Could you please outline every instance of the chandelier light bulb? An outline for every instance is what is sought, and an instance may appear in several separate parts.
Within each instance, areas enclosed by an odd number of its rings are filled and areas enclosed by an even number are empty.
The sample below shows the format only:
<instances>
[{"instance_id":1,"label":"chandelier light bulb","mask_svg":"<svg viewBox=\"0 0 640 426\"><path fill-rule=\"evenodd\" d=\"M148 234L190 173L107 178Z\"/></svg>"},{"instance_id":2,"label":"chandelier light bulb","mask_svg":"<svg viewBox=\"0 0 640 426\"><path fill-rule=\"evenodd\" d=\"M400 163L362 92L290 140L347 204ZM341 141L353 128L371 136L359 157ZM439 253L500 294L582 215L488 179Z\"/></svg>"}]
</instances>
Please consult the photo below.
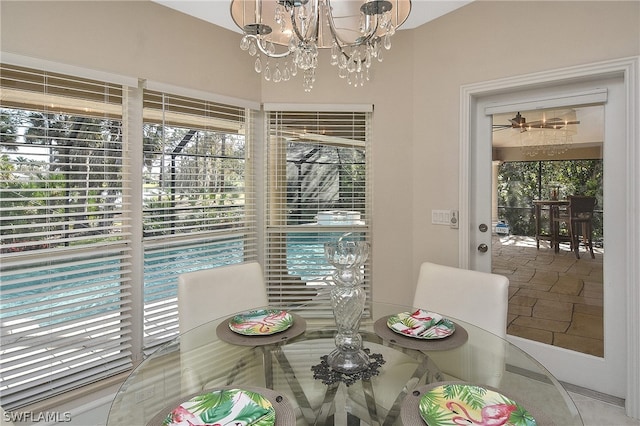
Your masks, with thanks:
<instances>
[{"instance_id":1,"label":"chandelier light bulb","mask_svg":"<svg viewBox=\"0 0 640 426\"><path fill-rule=\"evenodd\" d=\"M266 81L280 82L289 80L297 75L297 69L303 70L303 88L307 93L311 90L315 81L315 71L318 65L318 49L330 49L330 64L337 67L339 76L355 87L362 87L365 80L369 82L373 58L383 62L382 48L388 51L391 47L391 38L408 17L411 9L411 0L231 0L231 17L244 33L239 47L257 58L254 67L257 73L262 73ZM268 62L262 71L261 55L276 64L273 74Z\"/></svg>"}]
</instances>

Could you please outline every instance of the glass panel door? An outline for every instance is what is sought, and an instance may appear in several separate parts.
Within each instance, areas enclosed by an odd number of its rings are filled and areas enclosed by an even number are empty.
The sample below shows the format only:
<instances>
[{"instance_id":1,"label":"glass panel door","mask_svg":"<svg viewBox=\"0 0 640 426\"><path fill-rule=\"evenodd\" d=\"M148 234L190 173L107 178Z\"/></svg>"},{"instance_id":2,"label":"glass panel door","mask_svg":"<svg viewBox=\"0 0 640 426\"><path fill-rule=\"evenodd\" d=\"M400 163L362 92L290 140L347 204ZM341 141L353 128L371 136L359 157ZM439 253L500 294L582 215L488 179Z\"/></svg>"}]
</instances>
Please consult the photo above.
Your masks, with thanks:
<instances>
[{"instance_id":1,"label":"glass panel door","mask_svg":"<svg viewBox=\"0 0 640 426\"><path fill-rule=\"evenodd\" d=\"M510 280L508 334L535 341L599 357L604 357L603 298L603 259L605 255L603 165L604 105L596 105L513 112L493 115L492 150L493 169L492 212L492 271L508 276ZM583 201L596 207L577 210Z\"/></svg>"}]
</instances>

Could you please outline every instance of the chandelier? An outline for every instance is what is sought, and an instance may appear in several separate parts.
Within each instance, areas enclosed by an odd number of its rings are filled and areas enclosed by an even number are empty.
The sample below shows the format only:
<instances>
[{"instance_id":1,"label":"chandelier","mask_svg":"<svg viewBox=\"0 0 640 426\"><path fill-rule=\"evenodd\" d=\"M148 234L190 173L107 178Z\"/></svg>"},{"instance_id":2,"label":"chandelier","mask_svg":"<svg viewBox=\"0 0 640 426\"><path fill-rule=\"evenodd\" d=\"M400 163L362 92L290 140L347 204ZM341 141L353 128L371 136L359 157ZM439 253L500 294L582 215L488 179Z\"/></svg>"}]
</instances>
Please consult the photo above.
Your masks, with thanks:
<instances>
[{"instance_id":1,"label":"chandelier","mask_svg":"<svg viewBox=\"0 0 640 426\"><path fill-rule=\"evenodd\" d=\"M520 132L520 141L523 153L528 156L535 157L542 155L550 157L561 155L565 153L571 146L573 142L573 135L578 132L569 126L564 124L548 128L528 128L524 131Z\"/></svg>"},{"instance_id":2,"label":"chandelier","mask_svg":"<svg viewBox=\"0 0 640 426\"><path fill-rule=\"evenodd\" d=\"M391 39L397 28L405 22L411 10L411 0L231 0L231 17L243 31L240 47L256 58L254 64L255 72L263 74L265 80L275 82L288 81L300 71L303 75L303 88L308 93L313 87L318 60L318 49L331 49L331 64L337 67L339 76L346 79L350 85L361 86L370 78L369 71L374 61L383 62L383 50L391 49Z\"/></svg>"}]
</instances>

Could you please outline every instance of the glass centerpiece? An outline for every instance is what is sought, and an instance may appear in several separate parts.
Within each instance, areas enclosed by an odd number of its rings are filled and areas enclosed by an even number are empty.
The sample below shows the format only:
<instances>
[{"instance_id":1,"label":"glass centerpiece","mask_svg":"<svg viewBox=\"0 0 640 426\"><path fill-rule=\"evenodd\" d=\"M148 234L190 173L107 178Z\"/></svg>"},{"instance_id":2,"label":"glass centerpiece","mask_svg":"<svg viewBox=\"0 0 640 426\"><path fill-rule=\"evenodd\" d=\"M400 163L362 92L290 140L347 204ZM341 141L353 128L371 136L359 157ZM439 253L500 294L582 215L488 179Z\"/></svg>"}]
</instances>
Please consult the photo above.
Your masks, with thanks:
<instances>
[{"instance_id":1,"label":"glass centerpiece","mask_svg":"<svg viewBox=\"0 0 640 426\"><path fill-rule=\"evenodd\" d=\"M363 275L362 267L369 256L369 246L368 242L348 240L346 238L350 233L342 235L336 242L325 243L325 255L329 263L336 268L333 277L334 284L331 289L331 302L337 328L335 339L336 348L328 355L327 362L332 369L344 373L350 374L364 370L369 367L369 358L367 354L362 348L362 338L358 332L366 300L366 293L362 287Z\"/></svg>"}]
</instances>

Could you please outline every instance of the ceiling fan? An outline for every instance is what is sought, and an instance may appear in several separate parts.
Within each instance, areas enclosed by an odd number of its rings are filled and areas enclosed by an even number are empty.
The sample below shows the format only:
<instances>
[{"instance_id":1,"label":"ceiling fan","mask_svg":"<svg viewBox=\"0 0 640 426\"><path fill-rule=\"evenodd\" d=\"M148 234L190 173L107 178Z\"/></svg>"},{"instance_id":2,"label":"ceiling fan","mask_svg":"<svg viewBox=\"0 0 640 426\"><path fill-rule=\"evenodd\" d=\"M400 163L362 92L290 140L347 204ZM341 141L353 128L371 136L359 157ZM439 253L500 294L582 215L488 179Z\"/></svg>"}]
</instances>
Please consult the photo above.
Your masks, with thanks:
<instances>
[{"instance_id":1,"label":"ceiling fan","mask_svg":"<svg viewBox=\"0 0 640 426\"><path fill-rule=\"evenodd\" d=\"M580 123L580 121L567 121L557 117L548 119L529 122L527 122L525 117L522 116L520 112L518 112L515 117L509 120L510 124L493 124L493 131L495 131L513 128L514 129L521 129L521 132L525 132L529 129L535 128L540 129L560 129L567 125Z\"/></svg>"}]
</instances>

